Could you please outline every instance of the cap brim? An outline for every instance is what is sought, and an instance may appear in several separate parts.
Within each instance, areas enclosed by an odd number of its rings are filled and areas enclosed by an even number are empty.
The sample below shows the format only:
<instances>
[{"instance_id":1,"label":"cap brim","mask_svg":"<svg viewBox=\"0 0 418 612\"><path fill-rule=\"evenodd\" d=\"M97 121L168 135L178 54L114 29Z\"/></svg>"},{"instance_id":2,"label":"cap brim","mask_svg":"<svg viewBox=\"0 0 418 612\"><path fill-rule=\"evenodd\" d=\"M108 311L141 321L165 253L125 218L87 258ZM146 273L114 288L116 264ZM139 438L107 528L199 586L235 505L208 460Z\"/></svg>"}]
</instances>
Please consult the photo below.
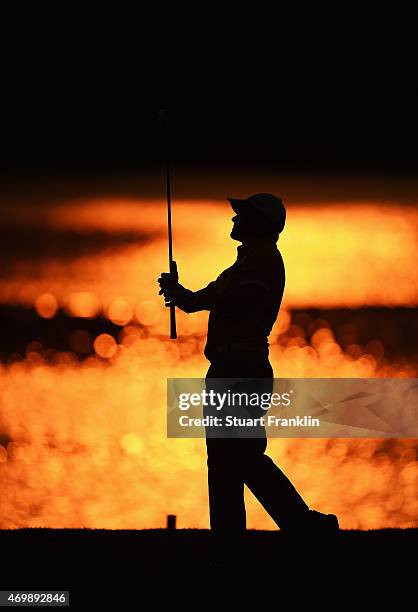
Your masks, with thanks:
<instances>
[{"instance_id":1,"label":"cap brim","mask_svg":"<svg viewBox=\"0 0 418 612\"><path fill-rule=\"evenodd\" d=\"M249 203L245 200L233 198L227 198L227 199L231 205L232 209L238 214L239 214L244 210L248 209L248 207Z\"/></svg>"}]
</instances>

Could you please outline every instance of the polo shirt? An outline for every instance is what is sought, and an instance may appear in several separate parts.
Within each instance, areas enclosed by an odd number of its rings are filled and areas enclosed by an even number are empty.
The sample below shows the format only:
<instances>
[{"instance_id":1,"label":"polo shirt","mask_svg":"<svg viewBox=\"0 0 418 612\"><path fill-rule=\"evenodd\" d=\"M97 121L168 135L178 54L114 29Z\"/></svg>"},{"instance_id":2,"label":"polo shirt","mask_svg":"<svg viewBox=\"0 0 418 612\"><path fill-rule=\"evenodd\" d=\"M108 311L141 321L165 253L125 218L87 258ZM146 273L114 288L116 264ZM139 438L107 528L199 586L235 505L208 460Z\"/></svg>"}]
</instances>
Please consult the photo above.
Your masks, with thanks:
<instances>
[{"instance_id":1,"label":"polo shirt","mask_svg":"<svg viewBox=\"0 0 418 612\"><path fill-rule=\"evenodd\" d=\"M217 278L201 290L193 292L181 286L180 298L175 303L186 312L195 312L201 310L209 310L208 330L207 341L204 352L205 356L211 361L218 346L228 343L250 342L268 350L268 337L279 312L285 285L285 270L282 256L275 243L269 242L253 245L242 245L237 248L237 258L233 265L223 271Z\"/></svg>"}]
</instances>

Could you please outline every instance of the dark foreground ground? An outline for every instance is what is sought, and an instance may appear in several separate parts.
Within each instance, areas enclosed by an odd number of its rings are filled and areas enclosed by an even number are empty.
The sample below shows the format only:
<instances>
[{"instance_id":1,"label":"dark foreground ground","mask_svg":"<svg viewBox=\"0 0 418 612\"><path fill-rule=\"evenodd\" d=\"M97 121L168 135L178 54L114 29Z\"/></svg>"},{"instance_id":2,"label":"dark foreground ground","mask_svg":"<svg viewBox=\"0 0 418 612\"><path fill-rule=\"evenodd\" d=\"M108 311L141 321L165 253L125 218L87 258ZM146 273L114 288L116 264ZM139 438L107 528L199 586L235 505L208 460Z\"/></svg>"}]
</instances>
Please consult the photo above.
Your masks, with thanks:
<instances>
[{"instance_id":1,"label":"dark foreground ground","mask_svg":"<svg viewBox=\"0 0 418 612\"><path fill-rule=\"evenodd\" d=\"M305 597L312 603L329 603L351 597L360 605L367 599L382 602L392 594L400 601L415 585L418 530L341 531L334 543L291 540L279 532L248 531L237 559L220 570L207 570L211 550L209 532L196 530L151 530L139 531L20 529L0 532L0 558L1 564L0 589L70 590L71 608L128 610L154 607L153 603L161 603L168 598L173 606L190 605L194 600L196 607L214 597L228 598L231 602L236 597L248 597L256 593L261 597L299 602Z\"/></svg>"}]
</instances>

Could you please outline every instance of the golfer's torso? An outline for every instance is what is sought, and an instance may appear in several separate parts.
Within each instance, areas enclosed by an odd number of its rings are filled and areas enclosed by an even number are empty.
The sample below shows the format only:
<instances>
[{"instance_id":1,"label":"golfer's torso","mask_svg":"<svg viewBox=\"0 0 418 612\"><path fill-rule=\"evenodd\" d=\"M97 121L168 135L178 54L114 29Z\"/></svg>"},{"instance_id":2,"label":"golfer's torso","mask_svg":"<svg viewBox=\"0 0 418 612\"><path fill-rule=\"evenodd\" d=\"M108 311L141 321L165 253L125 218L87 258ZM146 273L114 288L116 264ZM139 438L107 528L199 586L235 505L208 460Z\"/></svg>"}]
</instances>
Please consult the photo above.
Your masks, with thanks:
<instances>
[{"instance_id":1,"label":"golfer's torso","mask_svg":"<svg viewBox=\"0 0 418 612\"><path fill-rule=\"evenodd\" d=\"M205 351L206 356L210 361L218 346L234 343L253 343L268 350L268 337L278 314L283 294L285 282L285 274L283 260L275 244L240 257L232 266L221 273L216 281L214 304L210 311L208 326L208 336ZM243 283L260 283L264 289L260 294L263 298L246 302L242 295Z\"/></svg>"}]
</instances>

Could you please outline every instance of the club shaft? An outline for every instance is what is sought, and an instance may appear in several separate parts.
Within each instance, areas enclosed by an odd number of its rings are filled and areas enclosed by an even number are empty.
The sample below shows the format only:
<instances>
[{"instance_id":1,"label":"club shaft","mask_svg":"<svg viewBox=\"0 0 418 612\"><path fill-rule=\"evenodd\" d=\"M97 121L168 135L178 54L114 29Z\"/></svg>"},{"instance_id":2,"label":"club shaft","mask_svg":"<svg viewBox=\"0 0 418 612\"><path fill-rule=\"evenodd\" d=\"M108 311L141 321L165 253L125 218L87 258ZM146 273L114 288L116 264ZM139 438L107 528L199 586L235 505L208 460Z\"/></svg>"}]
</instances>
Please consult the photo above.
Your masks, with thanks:
<instances>
[{"instance_id":1,"label":"club shaft","mask_svg":"<svg viewBox=\"0 0 418 612\"><path fill-rule=\"evenodd\" d=\"M169 269L170 273L174 272L173 256L172 233L171 197L171 184L169 160L168 139L168 134L166 134L166 184L167 206L168 243L168 251ZM177 339L176 324L176 318L175 305L171 303L169 308L170 312L170 339ZM168 131L167 127L166 125L167 133Z\"/></svg>"},{"instance_id":2,"label":"club shaft","mask_svg":"<svg viewBox=\"0 0 418 612\"><path fill-rule=\"evenodd\" d=\"M169 265L171 270L171 263L173 260L172 235L172 226L171 203L171 189L170 172L169 163L167 159L166 166L166 182L167 204L167 211L168 233L168 251Z\"/></svg>"}]
</instances>

